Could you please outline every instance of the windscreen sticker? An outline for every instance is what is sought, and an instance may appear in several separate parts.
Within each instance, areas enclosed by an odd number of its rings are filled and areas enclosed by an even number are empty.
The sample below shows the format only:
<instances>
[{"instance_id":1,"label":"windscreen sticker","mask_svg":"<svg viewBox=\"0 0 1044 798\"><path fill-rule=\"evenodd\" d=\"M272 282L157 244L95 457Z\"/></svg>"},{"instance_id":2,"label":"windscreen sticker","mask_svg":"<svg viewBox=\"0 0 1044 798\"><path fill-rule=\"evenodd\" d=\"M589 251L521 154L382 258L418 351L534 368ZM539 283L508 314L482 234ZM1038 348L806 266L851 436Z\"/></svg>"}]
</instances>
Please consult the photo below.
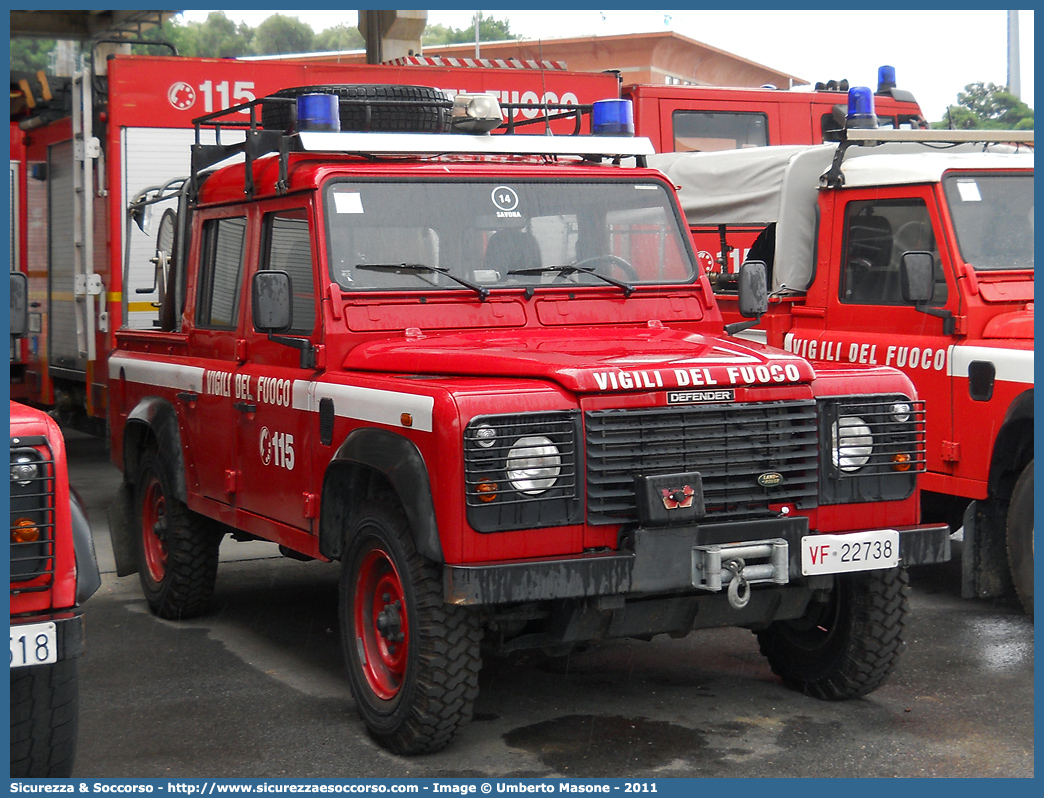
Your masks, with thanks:
<instances>
[{"instance_id":1,"label":"windscreen sticker","mask_svg":"<svg viewBox=\"0 0 1044 798\"><path fill-rule=\"evenodd\" d=\"M961 200L965 202L981 202L981 197L977 183L978 182L966 180L957 180L957 187Z\"/></svg>"},{"instance_id":2,"label":"windscreen sticker","mask_svg":"<svg viewBox=\"0 0 1044 798\"><path fill-rule=\"evenodd\" d=\"M522 214L517 210L519 203L519 199L517 194L512 188L505 186L496 186L491 193L491 198L493 203L497 209L496 214L497 218L522 218Z\"/></svg>"},{"instance_id":3,"label":"windscreen sticker","mask_svg":"<svg viewBox=\"0 0 1044 798\"><path fill-rule=\"evenodd\" d=\"M335 211L339 214L360 214L364 213L360 192L335 192L333 196L334 197Z\"/></svg>"}]
</instances>

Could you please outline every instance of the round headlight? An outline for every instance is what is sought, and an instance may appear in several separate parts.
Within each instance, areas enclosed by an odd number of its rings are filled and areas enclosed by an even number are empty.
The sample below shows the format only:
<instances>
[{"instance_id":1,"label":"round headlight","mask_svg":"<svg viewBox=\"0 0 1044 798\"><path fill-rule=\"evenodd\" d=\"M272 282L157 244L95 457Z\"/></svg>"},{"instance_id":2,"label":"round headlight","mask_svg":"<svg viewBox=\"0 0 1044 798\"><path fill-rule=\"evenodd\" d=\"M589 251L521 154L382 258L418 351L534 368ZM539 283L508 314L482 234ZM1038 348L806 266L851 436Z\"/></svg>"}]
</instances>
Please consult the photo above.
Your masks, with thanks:
<instances>
[{"instance_id":1,"label":"round headlight","mask_svg":"<svg viewBox=\"0 0 1044 798\"><path fill-rule=\"evenodd\" d=\"M910 419L912 407L907 403L903 402L899 402L892 405L891 410L893 420L899 423L907 423Z\"/></svg>"},{"instance_id":2,"label":"round headlight","mask_svg":"<svg viewBox=\"0 0 1044 798\"><path fill-rule=\"evenodd\" d=\"M474 435L477 445L484 448L490 448L496 443L496 432L493 427L486 425L481 425L475 429Z\"/></svg>"},{"instance_id":3,"label":"round headlight","mask_svg":"<svg viewBox=\"0 0 1044 798\"><path fill-rule=\"evenodd\" d=\"M517 440L508 452L506 464L506 475L513 488L523 493L533 495L543 493L554 485L561 471L561 455L557 446L545 436L526 436Z\"/></svg>"},{"instance_id":4,"label":"round headlight","mask_svg":"<svg viewBox=\"0 0 1044 798\"><path fill-rule=\"evenodd\" d=\"M848 472L856 471L867 464L873 451L873 439L872 432L863 419L856 417L843 417L833 424L831 431L831 443L833 464L841 470Z\"/></svg>"},{"instance_id":5,"label":"round headlight","mask_svg":"<svg viewBox=\"0 0 1044 798\"><path fill-rule=\"evenodd\" d=\"M19 456L11 465L11 482L17 482L20 486L25 486L38 477L39 473L38 465L25 456Z\"/></svg>"}]
</instances>

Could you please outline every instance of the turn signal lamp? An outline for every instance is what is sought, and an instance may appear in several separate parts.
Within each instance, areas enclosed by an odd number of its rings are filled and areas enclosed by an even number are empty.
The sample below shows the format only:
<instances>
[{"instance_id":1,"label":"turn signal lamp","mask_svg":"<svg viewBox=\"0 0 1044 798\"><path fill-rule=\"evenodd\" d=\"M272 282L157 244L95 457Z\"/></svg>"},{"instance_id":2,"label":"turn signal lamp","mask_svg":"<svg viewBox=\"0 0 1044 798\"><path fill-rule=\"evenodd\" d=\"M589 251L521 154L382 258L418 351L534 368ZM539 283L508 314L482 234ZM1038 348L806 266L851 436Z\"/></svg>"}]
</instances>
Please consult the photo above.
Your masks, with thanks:
<instances>
[{"instance_id":1,"label":"turn signal lamp","mask_svg":"<svg viewBox=\"0 0 1044 798\"><path fill-rule=\"evenodd\" d=\"M340 132L340 119L337 96L332 94L314 93L300 95L297 99L297 109L298 131L315 131Z\"/></svg>"},{"instance_id":2,"label":"turn signal lamp","mask_svg":"<svg viewBox=\"0 0 1044 798\"><path fill-rule=\"evenodd\" d=\"M893 456L893 470L900 472L906 472L910 470L911 466L911 458L909 454L903 453L898 453Z\"/></svg>"},{"instance_id":3,"label":"turn signal lamp","mask_svg":"<svg viewBox=\"0 0 1044 798\"><path fill-rule=\"evenodd\" d=\"M623 99L607 99L594 102L592 108L592 134L599 135L634 136L633 109L631 101Z\"/></svg>"},{"instance_id":4,"label":"turn signal lamp","mask_svg":"<svg viewBox=\"0 0 1044 798\"><path fill-rule=\"evenodd\" d=\"M851 87L848 93L848 106L846 127L851 128L876 128L878 124L875 112L873 94L869 87Z\"/></svg>"},{"instance_id":5,"label":"turn signal lamp","mask_svg":"<svg viewBox=\"0 0 1044 798\"><path fill-rule=\"evenodd\" d=\"M40 538L40 532L39 528L33 520L28 518L19 518L13 524L11 530L11 543L36 543Z\"/></svg>"},{"instance_id":6,"label":"turn signal lamp","mask_svg":"<svg viewBox=\"0 0 1044 798\"><path fill-rule=\"evenodd\" d=\"M496 499L499 487L497 483L489 481L484 481L476 484L476 491L479 495L479 499L484 502L490 502Z\"/></svg>"},{"instance_id":7,"label":"turn signal lamp","mask_svg":"<svg viewBox=\"0 0 1044 798\"><path fill-rule=\"evenodd\" d=\"M896 87L895 69L893 66L883 65L878 68L878 81L877 92L881 93Z\"/></svg>"},{"instance_id":8,"label":"turn signal lamp","mask_svg":"<svg viewBox=\"0 0 1044 798\"><path fill-rule=\"evenodd\" d=\"M454 97L453 106L451 110L451 125L456 129L462 132L473 133L487 133L499 127L503 121L503 115L497 98L491 94L480 93L478 94L459 94Z\"/></svg>"}]
</instances>

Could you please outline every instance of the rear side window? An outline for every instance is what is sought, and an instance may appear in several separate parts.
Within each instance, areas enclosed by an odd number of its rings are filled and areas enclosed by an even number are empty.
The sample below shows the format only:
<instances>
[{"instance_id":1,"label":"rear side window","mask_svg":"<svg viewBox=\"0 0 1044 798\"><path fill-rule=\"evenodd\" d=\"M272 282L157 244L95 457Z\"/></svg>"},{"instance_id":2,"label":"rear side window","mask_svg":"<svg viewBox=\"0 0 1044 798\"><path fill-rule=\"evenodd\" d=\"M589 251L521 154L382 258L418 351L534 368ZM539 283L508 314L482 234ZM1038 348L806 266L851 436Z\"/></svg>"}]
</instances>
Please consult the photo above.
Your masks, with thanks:
<instances>
[{"instance_id":1,"label":"rear side window","mask_svg":"<svg viewBox=\"0 0 1044 798\"><path fill-rule=\"evenodd\" d=\"M672 123L675 151L713 151L768 146L768 122L766 114L736 112L679 110L672 113Z\"/></svg>"},{"instance_id":2,"label":"rear side window","mask_svg":"<svg viewBox=\"0 0 1044 798\"><path fill-rule=\"evenodd\" d=\"M237 324L243 265L245 236L247 221L244 216L209 220L204 223L201 259L201 270L196 321L198 326L216 329L235 329Z\"/></svg>"},{"instance_id":3,"label":"rear side window","mask_svg":"<svg viewBox=\"0 0 1044 798\"><path fill-rule=\"evenodd\" d=\"M293 296L291 333L301 335L311 335L315 324L315 300L313 267L307 211L303 208L272 213L265 216L264 227L264 258L262 262L262 269L286 271L290 277Z\"/></svg>"}]
</instances>

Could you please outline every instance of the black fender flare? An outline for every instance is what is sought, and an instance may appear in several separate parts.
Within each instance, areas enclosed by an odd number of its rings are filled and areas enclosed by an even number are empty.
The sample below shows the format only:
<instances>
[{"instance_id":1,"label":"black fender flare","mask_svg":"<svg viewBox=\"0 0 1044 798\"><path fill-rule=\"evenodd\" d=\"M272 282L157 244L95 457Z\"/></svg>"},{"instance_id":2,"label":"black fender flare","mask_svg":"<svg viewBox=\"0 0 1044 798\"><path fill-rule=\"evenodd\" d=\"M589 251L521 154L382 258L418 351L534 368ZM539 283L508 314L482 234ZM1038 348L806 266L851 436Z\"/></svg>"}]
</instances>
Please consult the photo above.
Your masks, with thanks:
<instances>
[{"instance_id":1,"label":"black fender flare","mask_svg":"<svg viewBox=\"0 0 1044 798\"><path fill-rule=\"evenodd\" d=\"M81 501L75 492L70 488L71 527L76 567L76 603L81 604L96 592L101 584L101 576L92 534L86 512Z\"/></svg>"},{"instance_id":2,"label":"black fender flare","mask_svg":"<svg viewBox=\"0 0 1044 798\"><path fill-rule=\"evenodd\" d=\"M1008 408L993 447L988 482L989 496L1009 497L1021 472L1033 457L1033 437L1032 433L1034 410L1033 399L1035 394L1032 387L1017 396ZM1028 425L1031 434L1025 434Z\"/></svg>"},{"instance_id":3,"label":"black fender flare","mask_svg":"<svg viewBox=\"0 0 1044 798\"><path fill-rule=\"evenodd\" d=\"M396 492L410 526L418 553L437 564L444 562L426 464L417 446L405 437L389 431L373 428L354 430L338 448L331 461L324 478L319 529L319 551L330 560L340 560L344 539L344 533L352 506L356 501L365 500L374 473L382 475Z\"/></svg>"},{"instance_id":4,"label":"black fender flare","mask_svg":"<svg viewBox=\"0 0 1044 798\"><path fill-rule=\"evenodd\" d=\"M156 442L161 456L171 463L175 481L175 493L180 502L187 503L187 490L183 452L181 444L177 412L171 403L162 397L150 396L142 399L128 415L123 438L124 460L124 480L132 485L137 473L141 454L150 435Z\"/></svg>"}]
</instances>

